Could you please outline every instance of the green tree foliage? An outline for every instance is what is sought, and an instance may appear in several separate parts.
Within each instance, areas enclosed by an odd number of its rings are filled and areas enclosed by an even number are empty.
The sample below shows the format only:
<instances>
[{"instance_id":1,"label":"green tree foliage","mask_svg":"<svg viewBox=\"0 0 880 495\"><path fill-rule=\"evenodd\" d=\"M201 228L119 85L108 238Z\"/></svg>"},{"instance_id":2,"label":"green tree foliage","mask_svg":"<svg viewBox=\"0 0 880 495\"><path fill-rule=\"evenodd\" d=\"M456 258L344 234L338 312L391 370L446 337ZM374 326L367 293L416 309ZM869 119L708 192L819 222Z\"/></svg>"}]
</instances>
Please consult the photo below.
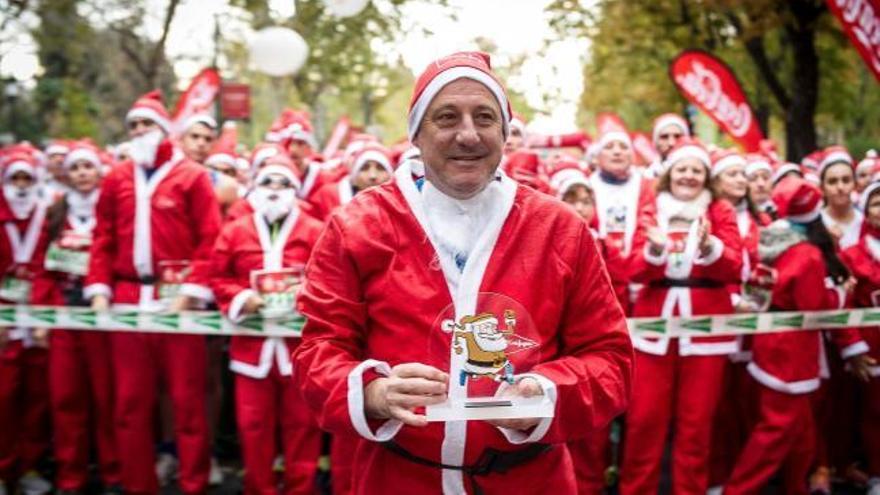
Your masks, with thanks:
<instances>
[{"instance_id":1,"label":"green tree foliage","mask_svg":"<svg viewBox=\"0 0 880 495\"><path fill-rule=\"evenodd\" d=\"M668 63L684 48L699 48L712 52L733 68L752 104L764 129L784 145L789 159L797 159L819 146L844 140L858 153L880 136L880 90L822 0L795 0L784 2L768 0L635 0L631 1L605 0L589 5L573 0L555 0L549 7L557 33L566 36L577 35L589 37L592 43L591 57L584 70L585 84L580 118L586 123L597 111L616 111L634 128L648 129L653 117L668 110L682 112L686 103L677 93L668 75Z\"/></svg>"}]
</instances>

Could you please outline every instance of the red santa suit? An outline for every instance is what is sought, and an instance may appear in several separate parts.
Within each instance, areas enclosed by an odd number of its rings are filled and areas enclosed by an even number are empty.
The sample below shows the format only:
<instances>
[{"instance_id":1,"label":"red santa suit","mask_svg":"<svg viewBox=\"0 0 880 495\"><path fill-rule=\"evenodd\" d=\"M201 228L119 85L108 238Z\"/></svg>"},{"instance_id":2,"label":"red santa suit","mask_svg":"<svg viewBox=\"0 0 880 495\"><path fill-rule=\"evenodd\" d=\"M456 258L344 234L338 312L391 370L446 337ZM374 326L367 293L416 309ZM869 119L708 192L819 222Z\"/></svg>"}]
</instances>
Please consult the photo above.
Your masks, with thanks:
<instances>
[{"instance_id":1,"label":"red santa suit","mask_svg":"<svg viewBox=\"0 0 880 495\"><path fill-rule=\"evenodd\" d=\"M0 480L11 481L28 471L35 469L37 462L49 449L49 409L46 349L35 346L30 328L11 327L4 329L8 343L0 351ZM34 184L23 192L22 196L12 199L7 189L17 189L7 181L17 172L26 172L36 181L37 176L36 163L31 155L13 153L3 161L4 200L0 207L0 271L2 278L0 301L5 304L29 304L34 276L38 271L45 247L42 236L48 206L38 198L38 186Z\"/></svg>"},{"instance_id":2,"label":"red santa suit","mask_svg":"<svg viewBox=\"0 0 880 495\"><path fill-rule=\"evenodd\" d=\"M340 207L348 204L357 192L351 182L359 172L370 162L375 162L381 165L390 176L394 173L387 150L379 144L369 143L361 147L351 158L349 172L337 182L324 184L314 195L311 204L313 208L313 213L316 218L323 221L327 219L331 213Z\"/></svg>"},{"instance_id":3,"label":"red santa suit","mask_svg":"<svg viewBox=\"0 0 880 495\"><path fill-rule=\"evenodd\" d=\"M160 144L148 177L146 167L127 161L114 168L104 180L97 208L97 218L84 294L88 299L100 294L110 297L116 307L149 311L163 308L158 299L156 279L164 265L189 263L190 271L178 293L206 301L213 298L208 285L209 257L220 223L220 211L207 170L186 158L166 140ZM206 338L196 335L166 335L119 331L111 337L116 385L117 442L126 453L121 458L123 484L127 492L153 493L158 490L155 469L153 422L160 375L164 376L174 408L175 433L180 462L180 488L186 493L200 493L206 489L209 469L208 437L205 407Z\"/></svg>"},{"instance_id":4,"label":"red santa suit","mask_svg":"<svg viewBox=\"0 0 880 495\"><path fill-rule=\"evenodd\" d=\"M858 243L844 251L841 257L857 281L852 300L853 306L865 308L880 308L880 233L876 227L866 224L866 232ZM871 477L880 479L880 365L876 365L871 368L872 379L865 387L865 401L861 414L861 429L862 445L866 455L868 472ZM861 334L870 348L871 357L880 363L880 328L870 327L861 329ZM876 182L867 188L862 201L865 205L869 196L878 194L880 183Z\"/></svg>"},{"instance_id":5,"label":"red santa suit","mask_svg":"<svg viewBox=\"0 0 880 495\"><path fill-rule=\"evenodd\" d=\"M672 446L672 484L676 493L704 494L708 487L709 450L712 422L720 395L727 355L739 349L735 337L682 337L673 341L668 338L651 339L634 336L633 343L637 350L633 400L627 415L627 438L624 446L620 490L623 495L648 493L657 490L663 453L670 424L674 424ZM645 284L633 309L633 316L687 316L731 313L732 307L726 285L740 280L742 263L741 244L733 207L725 201L713 200L707 188L692 201L680 201L664 190L657 195L657 225L667 236L666 246L660 255L653 254L647 245L635 253L631 266L632 281ZM670 152L667 162L671 167L686 158L699 160L709 170L710 160L702 145L684 139ZM711 226L710 250L700 253L698 230L704 219Z\"/></svg>"},{"instance_id":6,"label":"red santa suit","mask_svg":"<svg viewBox=\"0 0 880 495\"><path fill-rule=\"evenodd\" d=\"M120 485L121 481L114 431L113 398L113 384L110 357L110 334L105 332L70 331L61 329L53 329L50 335L49 358L49 378L54 436L54 453L57 464L56 485L58 489L77 491L85 489L88 481L90 452L96 450L102 484L107 487ZM98 188L86 196L71 190L52 210L53 215L64 215L61 229L44 236L50 246L42 251L50 253L42 258L34 283L32 299L33 304L56 305L88 305L82 295L82 282L88 262L76 266L88 252L95 223L95 207L100 193ZM96 168L101 165L96 153L87 147L75 145L65 162L65 168L78 160L89 160Z\"/></svg>"},{"instance_id":7,"label":"red santa suit","mask_svg":"<svg viewBox=\"0 0 880 495\"><path fill-rule=\"evenodd\" d=\"M724 494L757 493L781 466L788 493L807 493L806 481L815 451L815 435L810 394L819 388L820 380L820 357L823 344L820 333L807 331L756 335L753 340L753 358L746 369L759 384L759 417L724 489ZM790 178L780 182L774 190L773 198L783 219L770 225L762 236L760 258L777 272L772 290L771 309L784 311L829 309L832 305L829 293L824 289L826 270L821 251L807 241L800 225L818 219L822 193L816 187L801 179ZM865 351L868 347L856 337L841 331L835 333L843 344L841 354L844 359Z\"/></svg>"},{"instance_id":8,"label":"red santa suit","mask_svg":"<svg viewBox=\"0 0 880 495\"><path fill-rule=\"evenodd\" d=\"M291 377L293 370L289 355L298 343L298 339L243 337L232 337L230 348L230 369L236 373L236 411L243 452L246 493L275 493L276 485L273 463L276 456L276 432L280 431L281 444L285 462L285 493L312 493L318 459L321 453L321 434ZM242 318L242 307L246 300L257 293L251 288L251 275L256 270L274 270L305 265L311 250L321 231L321 223L293 208L282 221L273 240L267 218L260 212L225 225L215 245L212 260L212 286L219 306L234 322ZM281 167L272 166L261 171L261 176ZM286 173L293 179L293 172L286 168Z\"/></svg>"}]
</instances>

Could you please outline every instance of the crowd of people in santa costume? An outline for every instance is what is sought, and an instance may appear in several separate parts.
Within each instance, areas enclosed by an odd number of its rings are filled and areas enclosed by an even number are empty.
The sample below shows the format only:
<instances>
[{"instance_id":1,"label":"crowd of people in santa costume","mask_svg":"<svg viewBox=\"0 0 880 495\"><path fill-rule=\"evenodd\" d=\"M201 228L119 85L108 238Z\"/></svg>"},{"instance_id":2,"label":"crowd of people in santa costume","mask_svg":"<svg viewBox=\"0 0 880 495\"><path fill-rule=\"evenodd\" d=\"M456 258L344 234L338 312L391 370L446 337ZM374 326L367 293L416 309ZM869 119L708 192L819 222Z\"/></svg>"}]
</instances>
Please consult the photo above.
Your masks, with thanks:
<instances>
[{"instance_id":1,"label":"crowd of people in santa costume","mask_svg":"<svg viewBox=\"0 0 880 495\"><path fill-rule=\"evenodd\" d=\"M233 321L294 306L282 293L295 291L326 224L344 224L346 206L363 191L393 180L402 163L415 178L424 174L419 150L407 142L389 148L371 134L352 134L341 151L321 157L308 113L284 109L260 142L247 152L210 115L195 116L175 135L158 91L139 98L124 117L130 140L108 151L87 140L56 140L41 149L23 141L3 148L0 247L0 301L6 304L64 305L168 312L216 308ZM859 160L841 146L824 147L795 164L780 159L772 150L751 154L698 141L684 118L667 113L654 120L653 143L660 158L640 165L627 129L608 129L583 150L533 148L525 123L514 115L500 168L505 176L570 205L590 228L622 310L631 317L686 316L880 306L880 161L873 152ZM168 480L169 458L177 465L177 483L183 493L203 493L219 479L211 448L222 394L232 394L246 493L316 493L320 460L328 457L333 494L354 493L352 458L365 438L324 432L297 384L292 357L299 338L222 337L32 328L3 328L0 339L0 493L85 493L100 484L101 493L156 493ZM575 477L580 494L605 493L612 465L619 494L655 494L666 477L674 494L751 494L774 482L785 494L830 493L836 479L880 495L880 328L766 334L750 337L632 338L636 363L628 409L621 418L567 444L575 472L544 474ZM223 362L235 377L233 390L220 386ZM42 468L51 457L54 480ZM159 446L172 442L175 454ZM282 295L271 292L281 282Z\"/></svg>"}]
</instances>

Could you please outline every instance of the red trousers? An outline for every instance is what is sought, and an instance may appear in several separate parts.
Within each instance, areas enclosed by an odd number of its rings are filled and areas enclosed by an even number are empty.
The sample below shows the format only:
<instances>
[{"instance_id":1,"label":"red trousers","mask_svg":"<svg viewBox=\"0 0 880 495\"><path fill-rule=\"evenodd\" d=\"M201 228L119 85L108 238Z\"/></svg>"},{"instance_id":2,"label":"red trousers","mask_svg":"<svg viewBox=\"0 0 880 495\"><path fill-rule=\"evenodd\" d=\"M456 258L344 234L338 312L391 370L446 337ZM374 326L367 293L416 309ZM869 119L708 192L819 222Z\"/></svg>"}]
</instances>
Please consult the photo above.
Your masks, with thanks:
<instances>
[{"instance_id":1,"label":"red trousers","mask_svg":"<svg viewBox=\"0 0 880 495\"><path fill-rule=\"evenodd\" d=\"M0 480L12 480L35 467L39 459L48 451L50 442L49 405L47 370L47 350L40 348L24 348L19 340L8 344L5 349L0 350Z\"/></svg>"},{"instance_id":2,"label":"red trousers","mask_svg":"<svg viewBox=\"0 0 880 495\"><path fill-rule=\"evenodd\" d=\"M712 423L721 391L727 356L678 356L677 346L673 341L666 356L658 356L636 351L635 369L630 406L626 420L627 428L620 474L620 495L641 495L658 492L661 465L670 424L675 432L672 442L672 485L674 494L705 495L708 487L708 474Z\"/></svg>"},{"instance_id":3,"label":"red trousers","mask_svg":"<svg viewBox=\"0 0 880 495\"><path fill-rule=\"evenodd\" d=\"M257 379L237 374L235 386L237 421L245 470L245 493L249 495L278 493L273 464L278 451L276 447L279 434L285 469L283 494L316 494L315 480L322 443L322 433L290 376L281 376L274 365L269 377Z\"/></svg>"},{"instance_id":4,"label":"red trousers","mask_svg":"<svg viewBox=\"0 0 880 495\"><path fill-rule=\"evenodd\" d=\"M873 377L870 382L864 385L864 407L862 408L861 429L863 446L868 465L868 472L871 477L880 477L880 377Z\"/></svg>"},{"instance_id":5,"label":"red trousers","mask_svg":"<svg viewBox=\"0 0 880 495\"><path fill-rule=\"evenodd\" d=\"M334 435L331 442L330 459L332 490L333 495L349 495L353 494L353 487L352 482L354 457L360 441L360 437L352 435Z\"/></svg>"},{"instance_id":6,"label":"red trousers","mask_svg":"<svg viewBox=\"0 0 880 495\"><path fill-rule=\"evenodd\" d=\"M54 437L54 452L57 463L56 488L64 490L84 490L88 479L89 453L93 444L96 448L102 482L106 486L121 484L119 461L115 442L113 408L113 383L110 357L110 335L106 333L58 330L52 330L50 337L49 360L49 381Z\"/></svg>"},{"instance_id":7,"label":"red trousers","mask_svg":"<svg viewBox=\"0 0 880 495\"><path fill-rule=\"evenodd\" d=\"M583 439L567 442L567 446L574 466L579 495L598 495L603 494L606 486L605 473L609 464L610 436L611 424Z\"/></svg>"},{"instance_id":8,"label":"red trousers","mask_svg":"<svg viewBox=\"0 0 880 495\"><path fill-rule=\"evenodd\" d=\"M815 429L810 394L787 394L775 391L760 385L759 396L759 417L724 489L724 495L758 494L776 472L782 469L785 485L785 493L791 495L804 495L808 494L807 479L815 454Z\"/></svg>"},{"instance_id":9,"label":"red trousers","mask_svg":"<svg viewBox=\"0 0 880 495\"><path fill-rule=\"evenodd\" d=\"M116 433L122 470L122 480L126 493L158 493L155 466L156 435L154 428L160 377L163 378L174 408L174 428L179 457L179 486L183 493L203 493L207 488L210 465L206 410L206 348L204 335L172 335L120 332L111 335L115 379Z\"/></svg>"},{"instance_id":10,"label":"red trousers","mask_svg":"<svg viewBox=\"0 0 880 495\"><path fill-rule=\"evenodd\" d=\"M757 383L746 370L746 363L735 363L731 362L727 364L728 370L725 374L723 390L714 421L711 449L710 474L710 486L723 485L727 480L757 418Z\"/></svg>"}]
</instances>

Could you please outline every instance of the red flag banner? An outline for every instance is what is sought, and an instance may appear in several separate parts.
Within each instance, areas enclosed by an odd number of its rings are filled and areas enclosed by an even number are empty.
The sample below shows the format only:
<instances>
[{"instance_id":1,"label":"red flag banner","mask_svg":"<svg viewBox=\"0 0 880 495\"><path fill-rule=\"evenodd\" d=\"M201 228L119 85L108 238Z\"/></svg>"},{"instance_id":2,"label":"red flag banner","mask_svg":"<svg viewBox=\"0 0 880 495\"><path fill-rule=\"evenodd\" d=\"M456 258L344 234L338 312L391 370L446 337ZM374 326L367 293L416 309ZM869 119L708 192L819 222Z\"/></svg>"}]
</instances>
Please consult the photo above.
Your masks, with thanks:
<instances>
[{"instance_id":1,"label":"red flag banner","mask_svg":"<svg viewBox=\"0 0 880 495\"><path fill-rule=\"evenodd\" d=\"M845 32L854 46L876 78L880 83L880 0L827 0L828 8L840 22Z\"/></svg>"},{"instance_id":2,"label":"red flag banner","mask_svg":"<svg viewBox=\"0 0 880 495\"><path fill-rule=\"evenodd\" d=\"M670 76L682 95L710 117L728 134L749 152L758 151L760 142L764 137L749 103L738 81L730 68L723 62L709 53L698 50L685 50L670 63Z\"/></svg>"},{"instance_id":3,"label":"red flag banner","mask_svg":"<svg viewBox=\"0 0 880 495\"><path fill-rule=\"evenodd\" d=\"M206 68L201 71L191 82L186 90L177 101L173 115L173 127L176 133L180 133L184 129L181 129L186 120L195 115L204 113L213 114L212 107L220 89L221 79L216 69Z\"/></svg>"},{"instance_id":4,"label":"red flag banner","mask_svg":"<svg viewBox=\"0 0 880 495\"><path fill-rule=\"evenodd\" d=\"M248 84L226 83L222 85L220 92L220 99L221 115L224 120L245 120L250 119L251 106L250 99L250 87Z\"/></svg>"},{"instance_id":5,"label":"red flag banner","mask_svg":"<svg viewBox=\"0 0 880 495\"><path fill-rule=\"evenodd\" d=\"M340 149L351 129L351 120L346 116L344 116L339 119L334 127L332 132L326 143L322 153L325 159L329 159Z\"/></svg>"},{"instance_id":6,"label":"red flag banner","mask_svg":"<svg viewBox=\"0 0 880 495\"><path fill-rule=\"evenodd\" d=\"M577 147L585 150L591 142L590 138L584 131L576 131L578 132L556 135L530 135L528 141L528 146L532 148L556 148Z\"/></svg>"},{"instance_id":7,"label":"red flag banner","mask_svg":"<svg viewBox=\"0 0 880 495\"><path fill-rule=\"evenodd\" d=\"M642 164L649 164L659 159L659 155L655 149L650 137L641 132L636 132L631 135L632 143L637 156Z\"/></svg>"},{"instance_id":8,"label":"red flag banner","mask_svg":"<svg viewBox=\"0 0 880 495\"><path fill-rule=\"evenodd\" d=\"M601 136L608 132L613 132L618 131L626 133L628 132L625 124L621 117L614 113L608 112L598 113L596 117L597 136Z\"/></svg>"}]
</instances>

